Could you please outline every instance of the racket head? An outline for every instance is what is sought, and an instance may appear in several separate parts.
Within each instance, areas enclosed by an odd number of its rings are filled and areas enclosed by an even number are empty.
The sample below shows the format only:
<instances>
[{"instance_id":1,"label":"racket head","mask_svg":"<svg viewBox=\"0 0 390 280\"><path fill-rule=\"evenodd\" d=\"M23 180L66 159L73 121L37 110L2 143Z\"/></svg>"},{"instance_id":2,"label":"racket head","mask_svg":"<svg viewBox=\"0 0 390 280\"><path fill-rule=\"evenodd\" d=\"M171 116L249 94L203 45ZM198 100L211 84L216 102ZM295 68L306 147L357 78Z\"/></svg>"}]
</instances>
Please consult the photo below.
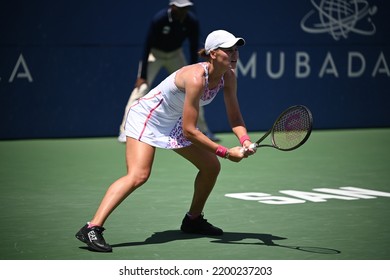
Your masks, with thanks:
<instances>
[{"instance_id":1,"label":"racket head","mask_svg":"<svg viewBox=\"0 0 390 280\"><path fill-rule=\"evenodd\" d=\"M313 123L313 119L312 115L310 111L306 106L302 105L296 105L286 109L286 110L282 112L276 121L275 121L271 131L271 139L273 147L283 151L290 151L295 149L299 147L305 143L310 136L312 129Z\"/></svg>"}]
</instances>

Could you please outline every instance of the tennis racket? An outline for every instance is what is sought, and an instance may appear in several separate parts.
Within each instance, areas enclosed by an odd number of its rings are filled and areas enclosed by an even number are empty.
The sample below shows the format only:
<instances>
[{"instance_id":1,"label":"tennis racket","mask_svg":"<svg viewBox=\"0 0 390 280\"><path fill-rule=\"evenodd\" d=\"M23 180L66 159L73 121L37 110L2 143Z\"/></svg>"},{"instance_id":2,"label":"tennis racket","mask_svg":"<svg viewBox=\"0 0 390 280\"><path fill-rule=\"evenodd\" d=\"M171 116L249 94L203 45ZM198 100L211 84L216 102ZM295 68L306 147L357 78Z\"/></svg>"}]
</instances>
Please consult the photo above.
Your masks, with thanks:
<instances>
[{"instance_id":1,"label":"tennis racket","mask_svg":"<svg viewBox=\"0 0 390 280\"><path fill-rule=\"evenodd\" d=\"M283 151L290 151L299 147L305 143L310 136L312 129L313 120L312 115L309 109L302 105L296 105L291 107L290 107L281 113L274 123L272 128L257 141L251 144L250 148L255 149L262 147L271 147ZM259 144L269 136L271 134L271 144Z\"/></svg>"}]
</instances>

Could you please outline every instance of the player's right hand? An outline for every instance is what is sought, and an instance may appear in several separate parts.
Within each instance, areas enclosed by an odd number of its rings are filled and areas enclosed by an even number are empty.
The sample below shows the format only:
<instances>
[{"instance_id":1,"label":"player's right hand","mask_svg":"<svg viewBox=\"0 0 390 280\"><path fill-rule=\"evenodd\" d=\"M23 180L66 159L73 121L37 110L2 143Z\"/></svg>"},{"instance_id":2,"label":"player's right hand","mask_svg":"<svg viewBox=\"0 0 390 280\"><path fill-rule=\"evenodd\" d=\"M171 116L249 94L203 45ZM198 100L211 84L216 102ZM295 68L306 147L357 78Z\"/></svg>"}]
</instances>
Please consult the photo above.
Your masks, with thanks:
<instances>
[{"instance_id":1,"label":"player's right hand","mask_svg":"<svg viewBox=\"0 0 390 280\"><path fill-rule=\"evenodd\" d=\"M247 152L243 152L243 148L239 146L235 147L234 147L228 150L229 154L229 155L228 159L234 162L239 162L244 158L248 157L249 154Z\"/></svg>"}]
</instances>

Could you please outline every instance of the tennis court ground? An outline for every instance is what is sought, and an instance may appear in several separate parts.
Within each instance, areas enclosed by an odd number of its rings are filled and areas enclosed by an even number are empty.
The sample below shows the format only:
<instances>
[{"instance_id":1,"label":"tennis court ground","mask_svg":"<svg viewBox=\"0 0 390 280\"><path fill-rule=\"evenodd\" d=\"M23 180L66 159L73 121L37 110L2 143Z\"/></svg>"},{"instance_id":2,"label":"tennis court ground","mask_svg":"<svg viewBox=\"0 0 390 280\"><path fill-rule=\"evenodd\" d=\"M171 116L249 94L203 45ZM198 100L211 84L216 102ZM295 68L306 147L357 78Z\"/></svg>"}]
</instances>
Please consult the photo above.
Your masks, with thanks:
<instances>
[{"instance_id":1,"label":"tennis court ground","mask_svg":"<svg viewBox=\"0 0 390 280\"><path fill-rule=\"evenodd\" d=\"M119 206L106 223L105 239L113 246L113 253L106 254L90 252L73 234L91 218L108 186L125 172L124 147L113 138L57 139L0 141L0 215L2 248L0 254L1 260L236 260L390 260L390 128L377 129L331 130L315 130L306 144L297 150L289 152L282 152L268 148L259 149L257 154L237 164L222 159L222 170L215 188L205 208L205 217L212 223L224 229L225 233L222 237L204 237L183 234L179 231L180 223L189 206L196 169L172 151L158 150L150 180ZM237 145L237 141L231 133L218 135L226 147ZM263 134L259 132L249 134L254 140Z\"/></svg>"}]
</instances>

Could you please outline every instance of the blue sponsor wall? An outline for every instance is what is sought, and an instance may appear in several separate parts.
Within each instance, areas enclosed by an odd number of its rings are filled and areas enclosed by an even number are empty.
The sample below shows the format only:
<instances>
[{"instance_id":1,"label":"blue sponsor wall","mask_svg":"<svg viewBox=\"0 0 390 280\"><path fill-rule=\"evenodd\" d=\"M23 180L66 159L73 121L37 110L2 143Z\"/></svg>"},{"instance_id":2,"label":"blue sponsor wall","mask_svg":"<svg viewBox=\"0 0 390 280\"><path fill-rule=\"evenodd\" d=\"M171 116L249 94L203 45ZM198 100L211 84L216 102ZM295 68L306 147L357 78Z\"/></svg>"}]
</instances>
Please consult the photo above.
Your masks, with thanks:
<instances>
[{"instance_id":1,"label":"blue sponsor wall","mask_svg":"<svg viewBox=\"0 0 390 280\"><path fill-rule=\"evenodd\" d=\"M226 29L246 39L247 45L240 49L240 62L238 66L239 99L248 128L252 131L267 130L279 112L293 104L305 104L313 111L316 129L327 129L373 127L390 127L390 114L388 109L390 102L390 2L386 0L341 0L337 1L321 0L281 0L269 1L249 0L239 4L231 4L223 0L193 0L197 4L193 11L198 15L201 26L201 42L214 29ZM0 12L0 139L117 136L126 103L135 81L145 33L150 19L156 11L167 6L169 1L88 0L82 1L15 0L1 2ZM215 132L229 131L221 93L213 103L205 107L207 120L211 129ZM160 73L159 80L166 74Z\"/></svg>"}]
</instances>

